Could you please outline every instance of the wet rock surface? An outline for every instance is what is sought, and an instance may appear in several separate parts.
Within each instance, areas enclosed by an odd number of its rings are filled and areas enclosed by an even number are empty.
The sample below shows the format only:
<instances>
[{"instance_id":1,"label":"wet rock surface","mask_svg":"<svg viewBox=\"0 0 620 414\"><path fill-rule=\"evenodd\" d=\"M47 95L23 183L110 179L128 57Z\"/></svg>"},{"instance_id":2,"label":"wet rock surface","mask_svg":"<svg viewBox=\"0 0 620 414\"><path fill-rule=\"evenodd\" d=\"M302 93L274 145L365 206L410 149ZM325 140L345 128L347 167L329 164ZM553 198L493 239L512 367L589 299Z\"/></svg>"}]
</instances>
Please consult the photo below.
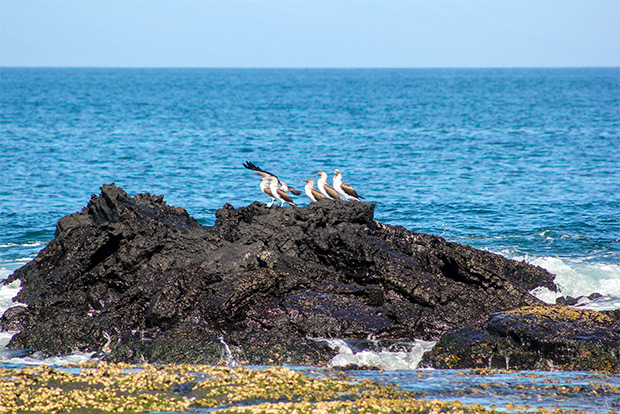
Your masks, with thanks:
<instances>
[{"instance_id":1,"label":"wet rock surface","mask_svg":"<svg viewBox=\"0 0 620 414\"><path fill-rule=\"evenodd\" d=\"M618 311L600 312L557 305L546 305L522 308L494 314L483 323L450 331L444 335L431 351L424 355L421 366L441 368L497 368L501 369L568 370L588 370L611 372L620 372L620 323Z\"/></svg>"},{"instance_id":2,"label":"wet rock surface","mask_svg":"<svg viewBox=\"0 0 620 414\"><path fill-rule=\"evenodd\" d=\"M204 228L183 209L167 206L162 197L143 193L130 198L121 188L106 184L81 212L59 219L54 240L32 261L12 274L6 283L20 278L23 288L16 299L29 306L9 309L0 321L3 330L18 329L9 347L38 350L50 355L82 350L97 350L109 360L127 361L219 363L230 359L253 364L287 364L320 365L328 362L335 352L315 338L374 338L398 341L437 339L449 330L477 323L497 312L543 304L527 292L540 285L556 291L552 275L540 268L430 236L373 221L374 204L324 200L306 207L269 208L258 202L237 209L228 204L216 212L216 225Z\"/></svg>"}]
</instances>

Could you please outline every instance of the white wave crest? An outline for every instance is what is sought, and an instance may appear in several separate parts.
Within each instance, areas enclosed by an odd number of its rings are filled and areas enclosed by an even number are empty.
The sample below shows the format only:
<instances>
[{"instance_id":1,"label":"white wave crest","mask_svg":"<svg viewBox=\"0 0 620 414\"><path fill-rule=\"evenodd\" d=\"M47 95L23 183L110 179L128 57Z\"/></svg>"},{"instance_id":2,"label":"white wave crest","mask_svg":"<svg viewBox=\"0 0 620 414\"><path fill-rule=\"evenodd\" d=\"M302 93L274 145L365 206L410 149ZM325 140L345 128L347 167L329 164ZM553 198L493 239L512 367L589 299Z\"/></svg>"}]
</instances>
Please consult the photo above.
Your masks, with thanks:
<instances>
[{"instance_id":1,"label":"white wave crest","mask_svg":"<svg viewBox=\"0 0 620 414\"><path fill-rule=\"evenodd\" d=\"M544 287L539 287L531 291L533 295L547 303L554 303L559 296L570 296L575 297L588 296L595 292L603 295L606 309L615 309L620 308L620 264L593 262L582 259L578 259L554 257L525 257L524 259L531 264L541 267L556 275L554 281L559 288L560 292L553 292ZM585 307L592 307L588 304L581 303ZM600 308L601 304L593 305Z\"/></svg>"},{"instance_id":2,"label":"white wave crest","mask_svg":"<svg viewBox=\"0 0 620 414\"><path fill-rule=\"evenodd\" d=\"M361 367L371 367L384 370L401 370L416 369L420 362L424 353L431 350L437 341L432 341L414 340L414 342L400 343L386 348L382 347L372 347L376 349L363 349L355 352L346 340L340 339L334 339L314 338L318 341L324 342L333 349L339 352L332 360L329 365L331 367L345 367L351 365Z\"/></svg>"},{"instance_id":3,"label":"white wave crest","mask_svg":"<svg viewBox=\"0 0 620 414\"><path fill-rule=\"evenodd\" d=\"M8 344L17 331L0 332L0 363L4 363L24 365L41 365L56 366L72 364L77 364L90 361L96 361L99 359L94 357L97 352L83 352L77 351L71 354L48 357L44 357L39 351L24 357L24 350L13 350L6 348Z\"/></svg>"},{"instance_id":4,"label":"white wave crest","mask_svg":"<svg viewBox=\"0 0 620 414\"><path fill-rule=\"evenodd\" d=\"M4 332L0 332L0 353L2 349L6 347L12 338L18 331L2 331Z\"/></svg>"},{"instance_id":5,"label":"white wave crest","mask_svg":"<svg viewBox=\"0 0 620 414\"><path fill-rule=\"evenodd\" d=\"M71 354L60 356L44 357L39 353L35 353L29 356L23 357L10 357L2 358L2 353L0 349L0 362L5 363L24 365L36 365L59 366L71 364L78 364L91 361L98 361L98 358L94 358L95 352L76 352Z\"/></svg>"},{"instance_id":6,"label":"white wave crest","mask_svg":"<svg viewBox=\"0 0 620 414\"><path fill-rule=\"evenodd\" d=\"M21 289L21 281L17 280L7 285L3 285L1 282L5 279L0 279L0 316L2 316L7 309L14 306L24 306L26 305L19 303L11 301L18 294Z\"/></svg>"},{"instance_id":7,"label":"white wave crest","mask_svg":"<svg viewBox=\"0 0 620 414\"><path fill-rule=\"evenodd\" d=\"M15 247L36 247L45 245L48 242L42 241L26 241L28 242L18 243L11 243L11 242L3 244L0 244L0 248Z\"/></svg>"},{"instance_id":8,"label":"white wave crest","mask_svg":"<svg viewBox=\"0 0 620 414\"><path fill-rule=\"evenodd\" d=\"M13 270L3 266L4 267L0 267L0 282L6 279L10 276L13 271Z\"/></svg>"}]
</instances>

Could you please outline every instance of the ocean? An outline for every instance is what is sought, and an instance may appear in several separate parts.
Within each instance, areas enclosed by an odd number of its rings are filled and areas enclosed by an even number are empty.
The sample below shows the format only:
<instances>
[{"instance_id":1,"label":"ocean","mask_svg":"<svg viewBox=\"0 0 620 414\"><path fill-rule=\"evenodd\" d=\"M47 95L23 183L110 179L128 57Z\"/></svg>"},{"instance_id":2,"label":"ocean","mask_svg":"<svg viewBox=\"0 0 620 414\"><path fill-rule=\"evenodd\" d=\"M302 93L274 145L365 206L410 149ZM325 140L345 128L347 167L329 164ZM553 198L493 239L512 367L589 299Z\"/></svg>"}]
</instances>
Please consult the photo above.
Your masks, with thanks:
<instances>
[{"instance_id":1,"label":"ocean","mask_svg":"<svg viewBox=\"0 0 620 414\"><path fill-rule=\"evenodd\" d=\"M560 294L541 289L532 293L551 304L559 296L581 297L577 306L600 310L620 308L620 70L616 68L544 69L126 69L0 68L0 281L31 259L54 237L55 224L61 217L81 210L104 183L114 182L132 195L143 192L164 195L168 204L183 207L203 225L213 225L216 210L228 202L236 207L269 200L259 191L259 179L241 165L249 160L301 189L303 180L323 169L331 175L336 168L342 169L343 179L377 207L374 219L538 265L555 274ZM19 283L0 288L0 313L6 309L19 289ZM405 364L387 368L414 370L416 364L407 356ZM19 362L13 355L0 350L0 360ZM395 354L378 350L372 356L393 359ZM603 295L593 300L586 298L594 292ZM303 206L309 201L302 196L296 201ZM5 332L0 338L0 347L8 340ZM342 358L360 356L346 351Z\"/></svg>"}]
</instances>

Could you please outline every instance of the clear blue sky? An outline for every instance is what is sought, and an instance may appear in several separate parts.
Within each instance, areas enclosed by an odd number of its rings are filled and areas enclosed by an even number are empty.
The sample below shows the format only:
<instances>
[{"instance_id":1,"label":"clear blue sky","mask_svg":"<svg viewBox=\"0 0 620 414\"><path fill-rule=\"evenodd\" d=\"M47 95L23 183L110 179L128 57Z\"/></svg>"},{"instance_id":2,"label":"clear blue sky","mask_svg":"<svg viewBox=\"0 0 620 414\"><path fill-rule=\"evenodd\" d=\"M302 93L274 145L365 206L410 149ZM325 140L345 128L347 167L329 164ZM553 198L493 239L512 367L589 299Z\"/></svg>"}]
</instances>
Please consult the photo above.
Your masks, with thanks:
<instances>
[{"instance_id":1,"label":"clear blue sky","mask_svg":"<svg viewBox=\"0 0 620 414\"><path fill-rule=\"evenodd\" d=\"M0 66L180 67L555 67L620 66L620 0L255 0L0 0Z\"/></svg>"}]
</instances>

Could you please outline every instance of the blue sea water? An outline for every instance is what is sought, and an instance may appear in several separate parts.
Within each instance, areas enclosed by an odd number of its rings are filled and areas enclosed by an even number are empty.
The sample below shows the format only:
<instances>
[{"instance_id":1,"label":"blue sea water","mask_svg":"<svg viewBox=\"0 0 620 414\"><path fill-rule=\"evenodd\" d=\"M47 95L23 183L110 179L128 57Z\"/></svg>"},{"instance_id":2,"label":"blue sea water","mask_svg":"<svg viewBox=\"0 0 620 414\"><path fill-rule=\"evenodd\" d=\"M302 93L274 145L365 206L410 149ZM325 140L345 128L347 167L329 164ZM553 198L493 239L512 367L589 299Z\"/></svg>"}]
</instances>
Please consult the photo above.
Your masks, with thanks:
<instances>
[{"instance_id":1,"label":"blue sea water","mask_svg":"<svg viewBox=\"0 0 620 414\"><path fill-rule=\"evenodd\" d=\"M183 207L204 225L214 224L216 210L226 203L241 207L257 200L268 202L259 190L257 177L241 166L248 159L293 185L321 170L342 169L343 179L376 206L376 219L539 265L555 273L563 295L580 296L598 292L605 296L593 302L583 299L580 304L596 309L620 309L620 70L616 68L566 69L308 69L102 69L0 68L0 280L32 258L53 238L56 221L65 215L79 211L102 184L114 182L132 195L142 192L164 195L169 204ZM0 290L0 312L7 308L19 285ZM553 303L557 294L537 290L536 296Z\"/></svg>"},{"instance_id":2,"label":"blue sea water","mask_svg":"<svg viewBox=\"0 0 620 414\"><path fill-rule=\"evenodd\" d=\"M146 192L164 195L169 204L183 207L203 224L213 224L215 211L227 202L239 207L257 200L267 201L258 188L258 179L241 165L247 159L295 184L320 170L342 169L344 179L376 205L376 219L542 265L559 275L565 294L577 295L599 291L620 296L620 73L618 68L590 69L412 69L408 70L134 69L67 69L1 68L0 73L1 100L0 105L0 266L11 270L53 238L55 224L60 217L80 210L103 183L115 182L131 194ZM586 287L579 283L580 274L587 278Z\"/></svg>"}]
</instances>

